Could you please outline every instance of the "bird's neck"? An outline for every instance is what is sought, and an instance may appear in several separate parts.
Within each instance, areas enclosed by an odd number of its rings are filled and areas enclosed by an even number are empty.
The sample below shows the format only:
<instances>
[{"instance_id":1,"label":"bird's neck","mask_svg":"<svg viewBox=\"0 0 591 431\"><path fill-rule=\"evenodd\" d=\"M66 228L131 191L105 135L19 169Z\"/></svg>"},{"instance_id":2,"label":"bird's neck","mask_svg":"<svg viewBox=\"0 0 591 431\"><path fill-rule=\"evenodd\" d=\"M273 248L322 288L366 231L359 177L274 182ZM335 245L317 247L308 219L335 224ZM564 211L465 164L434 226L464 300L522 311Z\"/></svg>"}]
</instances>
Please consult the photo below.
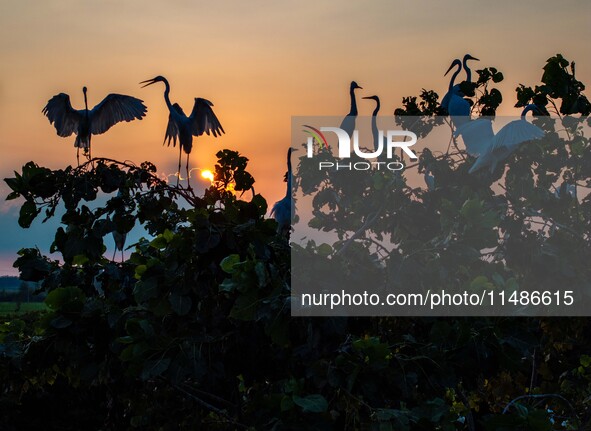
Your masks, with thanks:
<instances>
[{"instance_id":1,"label":"bird's neck","mask_svg":"<svg viewBox=\"0 0 591 431\"><path fill-rule=\"evenodd\" d=\"M528 104L524 109L521 114L521 119L525 119L526 116L528 112L533 112L536 110L538 110L537 106L534 104Z\"/></svg>"},{"instance_id":2,"label":"bird's neck","mask_svg":"<svg viewBox=\"0 0 591 431\"><path fill-rule=\"evenodd\" d=\"M348 115L357 115L358 113L355 95L354 90L356 89L352 88L350 89L351 107L350 114Z\"/></svg>"},{"instance_id":3,"label":"bird's neck","mask_svg":"<svg viewBox=\"0 0 591 431\"><path fill-rule=\"evenodd\" d=\"M168 82L169 81L164 80L165 87L164 96L167 106L171 112L174 112L174 110L171 102L169 97L170 91L170 86Z\"/></svg>"},{"instance_id":4,"label":"bird's neck","mask_svg":"<svg viewBox=\"0 0 591 431\"><path fill-rule=\"evenodd\" d=\"M288 155L288 159L287 163L288 167L287 177L287 181L286 198L291 196L292 176L292 168L290 155Z\"/></svg>"},{"instance_id":5,"label":"bird's neck","mask_svg":"<svg viewBox=\"0 0 591 431\"><path fill-rule=\"evenodd\" d=\"M449 86L449 90L451 91L454 85L455 80L457 76L460 72L462 68L460 64L459 66L452 76L450 82Z\"/></svg>"},{"instance_id":6,"label":"bird's neck","mask_svg":"<svg viewBox=\"0 0 591 431\"><path fill-rule=\"evenodd\" d=\"M466 72L466 81L470 83L471 81L471 70L468 65L467 62L469 60L465 59L463 61L463 67Z\"/></svg>"},{"instance_id":7,"label":"bird's neck","mask_svg":"<svg viewBox=\"0 0 591 431\"><path fill-rule=\"evenodd\" d=\"M88 110L87 95L85 91L84 93L85 110L86 117L87 115L88 117Z\"/></svg>"},{"instance_id":8,"label":"bird's neck","mask_svg":"<svg viewBox=\"0 0 591 431\"><path fill-rule=\"evenodd\" d=\"M372 115L374 117L376 117L380 109L380 101L378 100L376 100L376 107L373 112Z\"/></svg>"}]
</instances>

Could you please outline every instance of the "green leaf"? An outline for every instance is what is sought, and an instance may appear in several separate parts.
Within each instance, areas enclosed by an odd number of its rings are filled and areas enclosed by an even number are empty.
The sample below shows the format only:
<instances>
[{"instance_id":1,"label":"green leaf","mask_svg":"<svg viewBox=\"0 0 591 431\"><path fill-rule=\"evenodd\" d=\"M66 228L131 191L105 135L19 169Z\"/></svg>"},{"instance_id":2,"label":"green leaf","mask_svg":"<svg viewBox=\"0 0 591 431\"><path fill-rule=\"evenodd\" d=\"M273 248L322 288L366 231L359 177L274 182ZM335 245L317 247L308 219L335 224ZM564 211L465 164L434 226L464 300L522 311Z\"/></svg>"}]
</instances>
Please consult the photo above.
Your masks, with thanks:
<instances>
[{"instance_id":1,"label":"green leaf","mask_svg":"<svg viewBox=\"0 0 591 431\"><path fill-rule=\"evenodd\" d=\"M169 297L169 301L173 311L180 316L186 315L190 310L192 305L192 301L190 297L184 295L180 295L176 293L171 293Z\"/></svg>"},{"instance_id":2,"label":"green leaf","mask_svg":"<svg viewBox=\"0 0 591 431\"><path fill-rule=\"evenodd\" d=\"M234 271L234 266L240 262L240 256L237 254L231 254L223 259L220 264L220 266L225 273L232 274Z\"/></svg>"},{"instance_id":3,"label":"green leaf","mask_svg":"<svg viewBox=\"0 0 591 431\"><path fill-rule=\"evenodd\" d=\"M313 394L305 397L301 397L297 395L293 395L292 399L295 404L302 408L303 412L316 413L322 413L327 411L328 407L328 403L324 397L319 394Z\"/></svg>"},{"instance_id":4,"label":"green leaf","mask_svg":"<svg viewBox=\"0 0 591 431\"><path fill-rule=\"evenodd\" d=\"M30 227L32 222L40 212L41 210L37 208L35 202L31 200L27 200L22 206L19 213L19 217L18 222L21 227L26 228Z\"/></svg>"},{"instance_id":5,"label":"green leaf","mask_svg":"<svg viewBox=\"0 0 591 431\"><path fill-rule=\"evenodd\" d=\"M74 256L74 257L72 261L72 265L83 265L89 262L89 258L86 255L81 254Z\"/></svg>"},{"instance_id":6,"label":"green leaf","mask_svg":"<svg viewBox=\"0 0 591 431\"><path fill-rule=\"evenodd\" d=\"M145 302L149 300L156 297L158 293L158 284L155 278L152 277L145 280L141 280L137 282L133 290L134 299L139 303Z\"/></svg>"},{"instance_id":7,"label":"green leaf","mask_svg":"<svg viewBox=\"0 0 591 431\"><path fill-rule=\"evenodd\" d=\"M45 302L47 306L53 310L59 310L67 312L80 311L86 298L82 290L77 287L73 287L59 287L48 293Z\"/></svg>"},{"instance_id":8,"label":"green leaf","mask_svg":"<svg viewBox=\"0 0 591 431\"><path fill-rule=\"evenodd\" d=\"M146 380L151 379L160 375L165 372L168 368L171 362L171 358L165 358L157 360L149 360L145 362L141 375L142 380Z\"/></svg>"}]
</instances>

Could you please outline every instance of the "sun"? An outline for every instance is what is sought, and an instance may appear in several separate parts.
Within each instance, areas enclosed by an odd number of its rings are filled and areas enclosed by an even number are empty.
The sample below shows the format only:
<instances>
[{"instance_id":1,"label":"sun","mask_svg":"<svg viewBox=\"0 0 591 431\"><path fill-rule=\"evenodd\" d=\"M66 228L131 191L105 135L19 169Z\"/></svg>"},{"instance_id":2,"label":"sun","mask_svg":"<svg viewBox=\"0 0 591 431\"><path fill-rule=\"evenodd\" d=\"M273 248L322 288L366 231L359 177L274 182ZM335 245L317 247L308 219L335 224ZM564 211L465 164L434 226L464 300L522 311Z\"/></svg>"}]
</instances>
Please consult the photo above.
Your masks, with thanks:
<instances>
[{"instance_id":1,"label":"sun","mask_svg":"<svg viewBox=\"0 0 591 431\"><path fill-rule=\"evenodd\" d=\"M214 175L212 171L210 170L202 170L201 172L201 176L206 179L208 179L212 184L214 181Z\"/></svg>"}]
</instances>

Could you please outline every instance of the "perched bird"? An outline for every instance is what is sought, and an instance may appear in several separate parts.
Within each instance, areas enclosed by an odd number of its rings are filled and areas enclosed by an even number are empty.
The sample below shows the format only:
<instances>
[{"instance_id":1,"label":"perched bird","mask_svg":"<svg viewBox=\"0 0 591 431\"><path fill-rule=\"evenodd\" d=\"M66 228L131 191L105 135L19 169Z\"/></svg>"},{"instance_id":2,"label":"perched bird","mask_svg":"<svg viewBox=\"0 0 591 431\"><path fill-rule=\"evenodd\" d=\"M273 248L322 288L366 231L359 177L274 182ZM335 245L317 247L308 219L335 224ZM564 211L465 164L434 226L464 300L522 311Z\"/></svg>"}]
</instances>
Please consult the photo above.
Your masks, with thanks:
<instances>
[{"instance_id":1,"label":"perched bird","mask_svg":"<svg viewBox=\"0 0 591 431\"><path fill-rule=\"evenodd\" d=\"M445 110L449 112L449 103L453 95L460 95L461 93L459 87L459 85L455 85L455 80L457 76L461 72L462 68L462 62L458 59L454 59L450 66L444 75L445 77L455 66L457 69L452 75L447 92L442 99L441 105Z\"/></svg>"},{"instance_id":2,"label":"perched bird","mask_svg":"<svg viewBox=\"0 0 591 431\"><path fill-rule=\"evenodd\" d=\"M350 85L350 96L351 102L350 111L347 115L343 120L340 126L341 129L347 132L350 137L355 129L355 124L358 113L355 94L355 89L363 89L353 80Z\"/></svg>"},{"instance_id":3,"label":"perched bird","mask_svg":"<svg viewBox=\"0 0 591 431\"><path fill-rule=\"evenodd\" d=\"M376 107L372 114L372 121L371 125L373 139L374 149L376 153L380 148L380 140L379 131L377 125L377 116L380 109L380 100L378 96L374 95L375 96L363 97L363 99L370 99L376 101ZM383 148L383 134L382 137L382 144L381 148Z\"/></svg>"},{"instance_id":4,"label":"perched bird","mask_svg":"<svg viewBox=\"0 0 591 431\"><path fill-rule=\"evenodd\" d=\"M441 106L446 109L455 125L457 127L467 123L469 119L471 108L470 103L466 100L460 88L460 84L455 84L455 80L457 76L463 68L466 73L466 78L465 82L471 83L471 70L468 65L468 60L474 60L478 61L478 59L466 53L462 61L455 59L445 73L446 76L455 66L457 69L452 76L447 93L442 99Z\"/></svg>"},{"instance_id":5,"label":"perched bird","mask_svg":"<svg viewBox=\"0 0 591 431\"><path fill-rule=\"evenodd\" d=\"M559 188L554 187L555 189L554 196L559 199L564 197L577 198L577 191L576 184L564 180Z\"/></svg>"},{"instance_id":6,"label":"perched bird","mask_svg":"<svg viewBox=\"0 0 591 431\"><path fill-rule=\"evenodd\" d=\"M170 146L171 142L175 147L178 138L179 144L179 156L177 185L180 178L181 160L183 150L187 156L186 169L188 186L189 184L189 158L192 148L193 136L200 136L204 133L208 135L213 134L214 138L224 133L226 133L212 109L213 103L208 100L201 98L196 98L192 112L188 117L177 103L172 104L169 97L170 90L170 86L167 80L163 76L158 76L152 79L140 82L145 87L162 81L165 85L164 98L169 111L169 119L163 144Z\"/></svg>"},{"instance_id":7,"label":"perched bird","mask_svg":"<svg viewBox=\"0 0 591 431\"><path fill-rule=\"evenodd\" d=\"M470 60L480 61L479 59L474 57L469 54L466 54L463 58L462 62L463 68L466 73L466 78L465 82L471 83L471 70L469 67L467 62Z\"/></svg>"},{"instance_id":8,"label":"perched bird","mask_svg":"<svg viewBox=\"0 0 591 431\"><path fill-rule=\"evenodd\" d=\"M87 94L87 88L83 86L85 109L77 110L72 108L69 97L66 93L61 93L51 98L42 111L53 125L60 137L68 137L73 133L77 134L74 145L77 149L77 159L79 165L79 149L83 149L85 155L91 158L91 136L104 133L117 123L123 121L129 122L135 119L141 120L145 116L147 109L142 100L130 96L117 94L110 94L91 110L88 109Z\"/></svg>"},{"instance_id":9,"label":"perched bird","mask_svg":"<svg viewBox=\"0 0 591 431\"><path fill-rule=\"evenodd\" d=\"M274 204L270 214L274 217L278 224L277 230L277 234L288 235L291 227L291 222L293 213L291 189L292 183L292 175L291 154L294 149L289 147L287 154L287 167L286 180L287 184L285 197Z\"/></svg>"},{"instance_id":10,"label":"perched bird","mask_svg":"<svg viewBox=\"0 0 591 431\"><path fill-rule=\"evenodd\" d=\"M114 241L115 247L113 252L112 261L114 261L116 256L117 251L121 251L121 262L125 261L124 260L124 248L126 240L127 234L119 232L118 230L114 229L112 232L112 236ZM113 221L112 220L109 215L105 218L109 222Z\"/></svg>"},{"instance_id":11,"label":"perched bird","mask_svg":"<svg viewBox=\"0 0 591 431\"><path fill-rule=\"evenodd\" d=\"M491 174L494 171L498 163L505 159L517 149L521 143L542 138L544 134L543 130L527 121L525 117L528 112L535 111L540 114L543 112L534 104L530 104L525 107L521 114L521 119L512 121L506 125L490 139L472 167L470 168L469 173L473 173L484 167L489 166Z\"/></svg>"},{"instance_id":12,"label":"perched bird","mask_svg":"<svg viewBox=\"0 0 591 431\"><path fill-rule=\"evenodd\" d=\"M427 186L427 190L431 191L435 190L436 187L435 182L435 177L434 177L429 169L426 169L424 173L424 180Z\"/></svg>"},{"instance_id":13,"label":"perched bird","mask_svg":"<svg viewBox=\"0 0 591 431\"><path fill-rule=\"evenodd\" d=\"M114 262L117 251L121 251L121 262L125 261L124 260L124 248L127 236L127 232L120 232L116 227L112 232L112 236L114 241L115 247L112 259ZM120 188L115 198L123 205L116 208L115 213L115 218L120 217L129 207L125 202L124 195ZM113 221L108 214L106 220L109 222Z\"/></svg>"}]
</instances>

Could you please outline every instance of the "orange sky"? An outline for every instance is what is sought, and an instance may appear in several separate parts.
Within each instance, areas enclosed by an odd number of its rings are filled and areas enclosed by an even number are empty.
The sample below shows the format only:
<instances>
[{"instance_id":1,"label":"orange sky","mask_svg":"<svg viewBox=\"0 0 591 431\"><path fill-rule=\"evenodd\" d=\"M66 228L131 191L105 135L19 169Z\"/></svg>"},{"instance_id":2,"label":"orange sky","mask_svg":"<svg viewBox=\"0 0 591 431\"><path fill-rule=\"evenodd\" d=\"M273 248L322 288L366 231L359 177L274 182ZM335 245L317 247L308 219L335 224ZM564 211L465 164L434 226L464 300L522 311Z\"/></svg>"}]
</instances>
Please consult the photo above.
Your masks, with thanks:
<instances>
[{"instance_id":1,"label":"orange sky","mask_svg":"<svg viewBox=\"0 0 591 431\"><path fill-rule=\"evenodd\" d=\"M69 93L75 109L83 107L82 86L88 86L91 107L112 91L142 98L149 109L145 120L115 126L105 134L93 138L93 154L138 162L149 159L164 171L176 169L177 149L161 148L168 115L163 99L162 84L142 89L137 82L162 74L169 79L172 88L171 97L189 113L195 96L210 99L226 133L222 138L197 138L191 157L191 167L211 167L220 148L236 149L251 159L250 169L256 179L255 189L272 203L284 195L285 150L289 147L291 115L342 115L348 112L348 86L352 78L365 88L358 96L378 94L382 100L382 113L390 116L404 95L416 95L423 86L444 95L448 80L442 76L452 60L468 52L482 59L477 67L496 66L504 73L502 114L514 114L514 89L518 83L537 84L546 59L558 52L577 62L577 77L591 86L590 35L591 3L585 0L519 2L507 1L400 1L385 0L359 1L232 1L228 2L108 0L85 2L79 0L19 1L0 0L0 172L3 178L29 160L55 168L75 163L74 138L59 138L40 111L50 97L60 92ZM361 114L370 115L374 102L364 101L359 104ZM7 193L2 183L0 193Z\"/></svg>"}]
</instances>

